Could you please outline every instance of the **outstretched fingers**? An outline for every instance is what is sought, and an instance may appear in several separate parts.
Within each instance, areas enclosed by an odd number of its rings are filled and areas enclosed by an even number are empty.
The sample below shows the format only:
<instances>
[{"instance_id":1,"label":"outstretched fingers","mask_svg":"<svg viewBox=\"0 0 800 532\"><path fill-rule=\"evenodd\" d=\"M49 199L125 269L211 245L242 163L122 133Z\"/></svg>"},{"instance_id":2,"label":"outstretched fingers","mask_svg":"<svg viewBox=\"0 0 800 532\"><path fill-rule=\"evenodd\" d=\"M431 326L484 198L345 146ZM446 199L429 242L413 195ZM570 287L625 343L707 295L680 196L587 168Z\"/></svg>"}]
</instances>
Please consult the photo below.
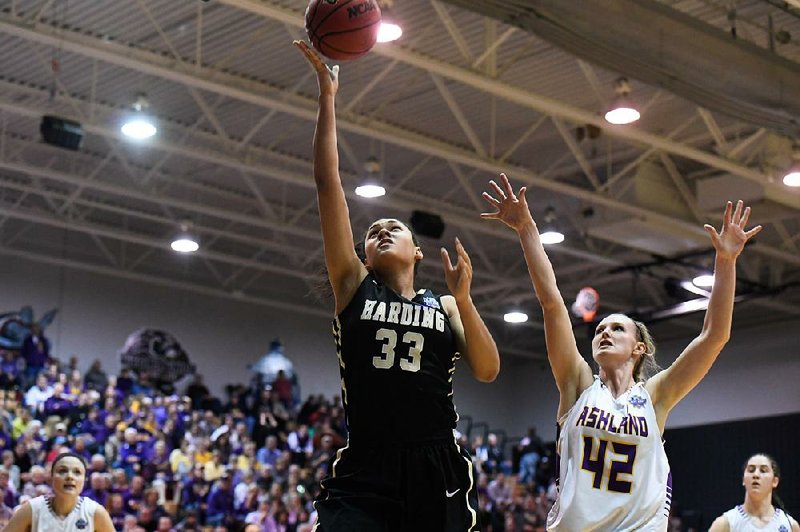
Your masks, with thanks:
<instances>
[{"instance_id":1,"label":"outstretched fingers","mask_svg":"<svg viewBox=\"0 0 800 532\"><path fill-rule=\"evenodd\" d=\"M763 228L760 224L752 229L746 232L745 231L745 235L748 240L753 237L759 233L760 233Z\"/></svg>"},{"instance_id":2,"label":"outstretched fingers","mask_svg":"<svg viewBox=\"0 0 800 532\"><path fill-rule=\"evenodd\" d=\"M735 210L732 216L728 221L730 223L734 223L740 226L740 221L742 217L743 204L743 200L738 200L736 204Z\"/></svg>"},{"instance_id":3,"label":"outstretched fingers","mask_svg":"<svg viewBox=\"0 0 800 532\"><path fill-rule=\"evenodd\" d=\"M300 50L319 75L320 74L327 72L334 81L338 80L339 65L335 65L332 67L328 67L316 51L314 51L305 41L299 40L294 40L293 45Z\"/></svg>"},{"instance_id":4,"label":"outstretched fingers","mask_svg":"<svg viewBox=\"0 0 800 532\"><path fill-rule=\"evenodd\" d=\"M507 199L507 195L506 194L501 188L494 180L490 180L489 184L494 190L496 194L501 200L501 201Z\"/></svg>"},{"instance_id":5,"label":"outstretched fingers","mask_svg":"<svg viewBox=\"0 0 800 532\"><path fill-rule=\"evenodd\" d=\"M471 269L472 268L471 259L459 238L456 237L455 240L456 250L458 254L460 260L463 260L466 265Z\"/></svg>"},{"instance_id":6,"label":"outstretched fingers","mask_svg":"<svg viewBox=\"0 0 800 532\"><path fill-rule=\"evenodd\" d=\"M749 206L744 209L744 212L739 222L739 226L743 229L745 229L751 213L751 209Z\"/></svg>"},{"instance_id":7,"label":"outstretched fingers","mask_svg":"<svg viewBox=\"0 0 800 532\"><path fill-rule=\"evenodd\" d=\"M455 269L450 259L449 254L445 247L440 248L440 253L445 273L451 272Z\"/></svg>"},{"instance_id":8,"label":"outstretched fingers","mask_svg":"<svg viewBox=\"0 0 800 532\"><path fill-rule=\"evenodd\" d=\"M503 182L507 196L513 200L517 200L510 182L505 173L501 173L500 176Z\"/></svg>"}]
</instances>

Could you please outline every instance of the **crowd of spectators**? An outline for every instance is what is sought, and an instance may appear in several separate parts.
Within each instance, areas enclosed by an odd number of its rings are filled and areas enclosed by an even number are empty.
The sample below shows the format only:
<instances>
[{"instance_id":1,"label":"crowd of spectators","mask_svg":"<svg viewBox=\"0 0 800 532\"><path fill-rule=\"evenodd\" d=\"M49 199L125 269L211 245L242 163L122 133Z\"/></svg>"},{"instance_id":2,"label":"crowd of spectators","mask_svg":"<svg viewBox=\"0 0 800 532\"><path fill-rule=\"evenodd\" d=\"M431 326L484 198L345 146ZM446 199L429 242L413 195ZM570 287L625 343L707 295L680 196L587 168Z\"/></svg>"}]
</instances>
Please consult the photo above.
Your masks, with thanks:
<instances>
[{"instance_id":1,"label":"crowd of spectators","mask_svg":"<svg viewBox=\"0 0 800 532\"><path fill-rule=\"evenodd\" d=\"M23 356L5 350L0 367L0 523L7 521L16 506L35 496L51 493L48 481L50 463L60 453L70 449L84 457L88 465L84 494L107 507L117 530L134 531L246 530L250 532L299 532L311 530L315 517L312 501L336 451L346 443L345 413L338 397L309 396L301 405L293 402L290 381L280 374L274 382L249 387L229 386L224 400L212 395L199 375L180 393L163 393L144 372L138 375L123 369L118 376L105 374L98 360L83 374L75 356L63 365L50 356L36 372L28 371ZM486 532L541 532L555 494L553 448L542 445L534 431L509 450L508 457L495 434L459 440L473 455L478 473L479 517Z\"/></svg>"}]
</instances>

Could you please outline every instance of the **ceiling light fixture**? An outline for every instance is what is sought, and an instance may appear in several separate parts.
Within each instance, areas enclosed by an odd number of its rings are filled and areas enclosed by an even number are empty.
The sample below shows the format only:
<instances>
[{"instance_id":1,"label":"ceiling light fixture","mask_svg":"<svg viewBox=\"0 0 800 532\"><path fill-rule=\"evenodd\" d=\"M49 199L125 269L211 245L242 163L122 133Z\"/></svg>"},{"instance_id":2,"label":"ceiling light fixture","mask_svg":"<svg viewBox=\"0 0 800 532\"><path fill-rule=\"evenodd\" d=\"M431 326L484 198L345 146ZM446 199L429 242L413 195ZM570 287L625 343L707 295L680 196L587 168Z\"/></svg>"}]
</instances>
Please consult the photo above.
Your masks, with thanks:
<instances>
[{"instance_id":1,"label":"ceiling light fixture","mask_svg":"<svg viewBox=\"0 0 800 532\"><path fill-rule=\"evenodd\" d=\"M505 322L514 324L523 323L528 321L528 314L518 311L513 311L508 313L504 314L504 320Z\"/></svg>"},{"instance_id":2,"label":"ceiling light fixture","mask_svg":"<svg viewBox=\"0 0 800 532\"><path fill-rule=\"evenodd\" d=\"M199 240L190 230L191 224L188 222L182 222L180 225L180 230L171 243L171 248L175 251L181 253L191 253L196 252L199 248Z\"/></svg>"},{"instance_id":3,"label":"ceiling light fixture","mask_svg":"<svg viewBox=\"0 0 800 532\"><path fill-rule=\"evenodd\" d=\"M374 156L370 156L363 164L365 176L361 184L355 188L355 193L359 196L367 198L373 198L385 195L386 191L384 187L380 184L381 163Z\"/></svg>"},{"instance_id":4,"label":"ceiling light fixture","mask_svg":"<svg viewBox=\"0 0 800 532\"><path fill-rule=\"evenodd\" d=\"M157 133L157 128L154 120L145 110L150 106L145 93L139 93L136 100L132 106L133 112L127 115L121 129L122 133L128 137L137 140L141 140L149 138L153 136Z\"/></svg>"},{"instance_id":5,"label":"ceiling light fixture","mask_svg":"<svg viewBox=\"0 0 800 532\"><path fill-rule=\"evenodd\" d=\"M612 124L619 125L629 124L639 120L640 114L629 97L632 88L627 78L621 77L615 83L615 90L616 96L609 109L605 114L605 120Z\"/></svg>"},{"instance_id":6,"label":"ceiling light fixture","mask_svg":"<svg viewBox=\"0 0 800 532\"><path fill-rule=\"evenodd\" d=\"M713 287L714 281L714 274L703 274L697 276L693 278L692 283L696 286L700 288L709 288Z\"/></svg>"},{"instance_id":7,"label":"ceiling light fixture","mask_svg":"<svg viewBox=\"0 0 800 532\"><path fill-rule=\"evenodd\" d=\"M377 39L378 43L392 42L400 38L403 33L402 29L399 25L389 22L382 21L379 28Z\"/></svg>"},{"instance_id":8,"label":"ceiling light fixture","mask_svg":"<svg viewBox=\"0 0 800 532\"><path fill-rule=\"evenodd\" d=\"M543 245L552 245L562 243L565 239L565 235L555 227L555 222L557 218L555 210L552 206L548 206L544 212L544 223L539 235Z\"/></svg>"}]
</instances>

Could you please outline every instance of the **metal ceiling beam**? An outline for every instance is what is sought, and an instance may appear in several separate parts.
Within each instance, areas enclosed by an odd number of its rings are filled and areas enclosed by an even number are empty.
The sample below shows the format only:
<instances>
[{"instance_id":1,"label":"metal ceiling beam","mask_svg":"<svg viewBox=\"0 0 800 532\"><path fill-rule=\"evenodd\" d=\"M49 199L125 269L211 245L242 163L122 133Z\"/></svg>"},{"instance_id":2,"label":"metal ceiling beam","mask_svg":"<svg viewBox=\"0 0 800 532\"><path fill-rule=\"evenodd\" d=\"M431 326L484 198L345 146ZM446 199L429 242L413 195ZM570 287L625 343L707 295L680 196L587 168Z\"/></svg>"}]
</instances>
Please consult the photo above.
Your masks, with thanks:
<instances>
[{"instance_id":1,"label":"metal ceiling beam","mask_svg":"<svg viewBox=\"0 0 800 532\"><path fill-rule=\"evenodd\" d=\"M378 46L372 52L465 84L482 91L543 113L579 124L591 124L601 128L609 135L637 144L652 146L666 152L681 156L759 183L766 187L775 187L769 181L768 177L756 170L739 164L734 161L628 126L613 126L594 113L545 96L539 95L528 90L509 85L473 71L443 62L422 54L397 46ZM302 13L258 0L218 0L218 3L224 4L301 28L305 25Z\"/></svg>"},{"instance_id":2,"label":"metal ceiling beam","mask_svg":"<svg viewBox=\"0 0 800 532\"><path fill-rule=\"evenodd\" d=\"M195 211L225 219L285 232L299 236L309 236L311 232L282 223L277 223L232 211L188 202L112 184L91 181L75 176L68 176L62 172L38 169L34 167L25 168L17 163L6 162L0 162L0 167L25 173L35 172L39 175L85 187L142 200ZM163 138L150 140L152 148L230 168L307 188L315 187L309 175L301 175L269 165L242 162L243 157L238 158L206 149L202 150L176 145ZM447 205L426 196L395 190L390 198L376 198L371 202L413 210L425 206L435 210L458 226L508 240L516 240L515 234L479 219L476 212L470 212ZM616 265L617 261L578 249L562 246L555 252L606 265ZM86 122L82 124L84 131L108 138L123 140L117 130ZM0 101L0 109L33 117L39 117L40 110L26 108L20 105ZM363 201L351 189L345 192L352 201Z\"/></svg>"},{"instance_id":3,"label":"metal ceiling beam","mask_svg":"<svg viewBox=\"0 0 800 532\"><path fill-rule=\"evenodd\" d=\"M99 39L68 30L29 24L8 14L1 14L0 19L0 32L43 43L173 81L213 92L264 107L271 108L311 121L316 120L315 100L298 96L287 99L280 97L280 89L222 72L180 63L158 54ZM470 86L529 108L576 123L597 125L611 135L639 145L648 145L757 182L773 192L773 197L800 209L800 196L786 194L785 188L769 182L767 177L758 171L735 162L683 144L627 126L612 126L591 112L505 84L480 74L396 47L383 46L375 48L377 53ZM417 151L445 158L493 172L498 170L497 160L484 158L445 143L365 116L343 113L338 122L340 128ZM302 17L296 12L252 0L221 0L221 2L275 19L294 26L303 26ZM531 184L590 201L603 202L608 199L577 187L552 182L520 168L513 171ZM607 206L639 216L650 217L650 211L613 201ZM672 225L679 221L664 216L660 222Z\"/></svg>"},{"instance_id":4,"label":"metal ceiling beam","mask_svg":"<svg viewBox=\"0 0 800 532\"><path fill-rule=\"evenodd\" d=\"M198 150L174 145L163 139L150 142L153 148L243 171L307 187L314 186L309 178L269 166L244 163L239 159L205 150ZM476 218L469 213L431 200L422 196L396 191L390 200L393 205L411 209L426 205L439 210L442 214L464 227L508 239L515 239L512 233L495 228ZM600 196L581 190L584 199L674 227L693 235L698 241L698 245L704 245L708 235L701 227L638 207L632 206L617 200ZM202 211L213 216L290 233L307 236L311 233L285 224L270 223L262 219L243 215L237 212L205 206L202 206ZM83 184L90 187L121 195L126 195L147 201L155 200L150 194L102 183L88 183L84 180L64 179L62 174L48 170L44 177L57 178L78 185ZM561 246L555 252L607 265L617 264L616 260L594 253ZM800 257L762 244L755 244L753 250L796 265L800 265ZM9 103L0 103L0 109L15 113L38 117L39 109L27 109L18 104ZM566 187L573 190L577 187L531 177L532 173L512 168L512 177L545 182L557 188ZM120 135L116 130L86 123L83 129L102 136L119 139ZM195 210L199 207L161 195L156 201L173 207ZM357 199L351 191L350 198ZM405 201L397 196L406 196Z\"/></svg>"}]
</instances>

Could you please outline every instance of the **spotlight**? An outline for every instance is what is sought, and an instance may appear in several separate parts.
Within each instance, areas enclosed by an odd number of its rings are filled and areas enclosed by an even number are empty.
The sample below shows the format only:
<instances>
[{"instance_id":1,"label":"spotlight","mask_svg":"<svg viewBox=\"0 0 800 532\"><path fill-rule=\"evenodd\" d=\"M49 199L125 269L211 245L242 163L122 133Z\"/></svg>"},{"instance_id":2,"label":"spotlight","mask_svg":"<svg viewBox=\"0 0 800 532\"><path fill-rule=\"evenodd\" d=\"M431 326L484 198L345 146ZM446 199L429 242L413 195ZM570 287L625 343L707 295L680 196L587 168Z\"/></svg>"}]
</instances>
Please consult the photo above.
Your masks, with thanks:
<instances>
[{"instance_id":1,"label":"spotlight","mask_svg":"<svg viewBox=\"0 0 800 532\"><path fill-rule=\"evenodd\" d=\"M362 197L369 198L373 198L382 196L386 193L385 189L380 183L379 177L381 172L382 167L380 161L372 155L366 159L363 166L365 174L364 180L361 185L357 186L355 190L356 194Z\"/></svg>"},{"instance_id":2,"label":"spotlight","mask_svg":"<svg viewBox=\"0 0 800 532\"><path fill-rule=\"evenodd\" d=\"M180 228L180 232L176 235L171 243L171 248L175 251L181 253L191 253L196 252L199 248L199 242L197 237L190 232L190 222L182 222Z\"/></svg>"},{"instance_id":3,"label":"spotlight","mask_svg":"<svg viewBox=\"0 0 800 532\"><path fill-rule=\"evenodd\" d=\"M514 324L528 322L528 315L525 313L517 311L513 311L508 313L504 314L504 321L508 323L512 323Z\"/></svg>"},{"instance_id":4,"label":"spotlight","mask_svg":"<svg viewBox=\"0 0 800 532\"><path fill-rule=\"evenodd\" d=\"M137 140L141 140L149 138L153 136L157 133L157 129L154 119L146 113L146 109L150 106L145 93L139 93L136 100L133 105L133 112L126 116L125 121L121 127L121 130L124 135Z\"/></svg>"},{"instance_id":5,"label":"spotlight","mask_svg":"<svg viewBox=\"0 0 800 532\"><path fill-rule=\"evenodd\" d=\"M393 23L387 22L381 22L379 29L377 38L377 42L382 43L394 41L398 39L402 36L402 28L398 25Z\"/></svg>"},{"instance_id":6,"label":"spotlight","mask_svg":"<svg viewBox=\"0 0 800 532\"><path fill-rule=\"evenodd\" d=\"M632 123L640 119L640 114L629 97L631 90L631 86L627 78L618 78L615 84L615 88L616 96L609 109L605 114L605 118L610 124L621 125Z\"/></svg>"},{"instance_id":7,"label":"spotlight","mask_svg":"<svg viewBox=\"0 0 800 532\"><path fill-rule=\"evenodd\" d=\"M558 231L552 230L547 230L547 231L540 233L540 239L543 245L550 245L562 243L565 239L564 234Z\"/></svg>"},{"instance_id":8,"label":"spotlight","mask_svg":"<svg viewBox=\"0 0 800 532\"><path fill-rule=\"evenodd\" d=\"M714 283L714 274L703 274L698 276L697 276L692 280L692 284L700 288L711 288Z\"/></svg>"},{"instance_id":9,"label":"spotlight","mask_svg":"<svg viewBox=\"0 0 800 532\"><path fill-rule=\"evenodd\" d=\"M385 188L377 184L373 183L366 183L355 188L356 194L362 197L368 198L372 198L379 197L385 195Z\"/></svg>"},{"instance_id":10,"label":"spotlight","mask_svg":"<svg viewBox=\"0 0 800 532\"><path fill-rule=\"evenodd\" d=\"M552 206L547 206L544 212L544 220L543 229L540 233L540 240L543 245L552 245L562 243L565 239L565 235L556 228L554 224L557 218L555 210Z\"/></svg>"}]
</instances>

